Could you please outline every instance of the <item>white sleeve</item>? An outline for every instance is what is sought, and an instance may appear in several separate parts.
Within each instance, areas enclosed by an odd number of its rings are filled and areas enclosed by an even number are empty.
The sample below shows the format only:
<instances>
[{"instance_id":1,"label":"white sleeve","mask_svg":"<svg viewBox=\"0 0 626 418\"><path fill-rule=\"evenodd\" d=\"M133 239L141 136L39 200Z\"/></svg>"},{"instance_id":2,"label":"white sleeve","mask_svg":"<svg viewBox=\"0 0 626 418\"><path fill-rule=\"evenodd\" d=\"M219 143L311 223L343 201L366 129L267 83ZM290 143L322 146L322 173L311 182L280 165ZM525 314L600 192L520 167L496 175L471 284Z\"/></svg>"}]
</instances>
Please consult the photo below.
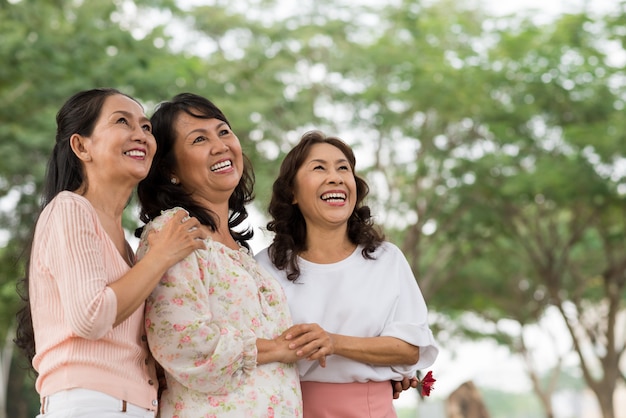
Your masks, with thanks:
<instances>
[{"instance_id":1,"label":"white sleeve","mask_svg":"<svg viewBox=\"0 0 626 418\"><path fill-rule=\"evenodd\" d=\"M390 282L398 285L398 293L397 304L380 336L392 336L403 340L413 345L420 347L420 355L418 363L411 365L393 367L393 369L405 375L409 374L414 375L417 370L427 368L434 363L439 351L428 323L428 309L418 284L406 259L400 250L395 245L387 245L385 250L391 252L389 260L397 280Z\"/></svg>"}]
</instances>

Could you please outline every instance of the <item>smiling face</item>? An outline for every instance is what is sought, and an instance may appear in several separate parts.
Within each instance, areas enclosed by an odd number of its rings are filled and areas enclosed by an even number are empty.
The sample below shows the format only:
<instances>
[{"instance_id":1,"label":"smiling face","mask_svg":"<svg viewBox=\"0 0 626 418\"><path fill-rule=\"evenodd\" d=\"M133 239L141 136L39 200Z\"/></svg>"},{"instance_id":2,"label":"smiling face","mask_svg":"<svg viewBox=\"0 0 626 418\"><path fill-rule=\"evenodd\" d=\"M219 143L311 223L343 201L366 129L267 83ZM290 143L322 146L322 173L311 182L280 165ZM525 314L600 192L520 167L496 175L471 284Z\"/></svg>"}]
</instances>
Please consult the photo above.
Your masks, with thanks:
<instances>
[{"instance_id":1,"label":"smiling face","mask_svg":"<svg viewBox=\"0 0 626 418\"><path fill-rule=\"evenodd\" d=\"M156 150L156 143L151 131L151 125L142 108L137 102L126 96L119 94L115 94L106 98L97 121L94 126L93 133L89 136L84 136L77 134L71 136L70 141L72 149L84 165L87 178L93 183L110 184L127 184L134 185L147 176Z\"/></svg>"},{"instance_id":2,"label":"smiling face","mask_svg":"<svg viewBox=\"0 0 626 418\"><path fill-rule=\"evenodd\" d=\"M191 194L194 200L200 204L207 204L209 208L216 204L226 203L237 186L242 176L244 164L241 146L239 140L226 122L216 118L206 119L194 117L184 112L180 112L174 124L174 129L176 137L173 149L176 161L172 175L185 191Z\"/></svg>"},{"instance_id":3,"label":"smiling face","mask_svg":"<svg viewBox=\"0 0 626 418\"><path fill-rule=\"evenodd\" d=\"M357 199L356 183L354 173L348 160L339 148L326 143L319 143L311 146L308 154L303 163L297 171L294 184L294 204L297 204L307 224L307 228L312 226L336 228L340 224L346 224L354 210Z\"/></svg>"}]
</instances>

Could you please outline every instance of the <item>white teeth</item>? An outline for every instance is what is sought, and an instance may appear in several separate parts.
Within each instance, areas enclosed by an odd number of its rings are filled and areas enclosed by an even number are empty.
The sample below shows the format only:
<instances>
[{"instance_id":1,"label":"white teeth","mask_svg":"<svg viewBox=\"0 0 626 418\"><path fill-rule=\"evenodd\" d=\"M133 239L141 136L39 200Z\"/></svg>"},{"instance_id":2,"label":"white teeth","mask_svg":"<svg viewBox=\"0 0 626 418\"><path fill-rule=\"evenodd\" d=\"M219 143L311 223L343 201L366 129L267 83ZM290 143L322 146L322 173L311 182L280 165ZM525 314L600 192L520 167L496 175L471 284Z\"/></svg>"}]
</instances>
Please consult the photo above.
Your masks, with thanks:
<instances>
[{"instance_id":1,"label":"white teeth","mask_svg":"<svg viewBox=\"0 0 626 418\"><path fill-rule=\"evenodd\" d=\"M130 156L144 157L146 155L145 151L135 150L131 150L126 152L123 154Z\"/></svg>"},{"instance_id":2,"label":"white teeth","mask_svg":"<svg viewBox=\"0 0 626 418\"><path fill-rule=\"evenodd\" d=\"M211 172L212 171L216 171L224 169L232 166L232 163L229 159L228 161L224 161L216 164L210 167Z\"/></svg>"},{"instance_id":3,"label":"white teeth","mask_svg":"<svg viewBox=\"0 0 626 418\"><path fill-rule=\"evenodd\" d=\"M326 193L321 196L322 200L327 201L345 201L346 197L346 193Z\"/></svg>"}]
</instances>

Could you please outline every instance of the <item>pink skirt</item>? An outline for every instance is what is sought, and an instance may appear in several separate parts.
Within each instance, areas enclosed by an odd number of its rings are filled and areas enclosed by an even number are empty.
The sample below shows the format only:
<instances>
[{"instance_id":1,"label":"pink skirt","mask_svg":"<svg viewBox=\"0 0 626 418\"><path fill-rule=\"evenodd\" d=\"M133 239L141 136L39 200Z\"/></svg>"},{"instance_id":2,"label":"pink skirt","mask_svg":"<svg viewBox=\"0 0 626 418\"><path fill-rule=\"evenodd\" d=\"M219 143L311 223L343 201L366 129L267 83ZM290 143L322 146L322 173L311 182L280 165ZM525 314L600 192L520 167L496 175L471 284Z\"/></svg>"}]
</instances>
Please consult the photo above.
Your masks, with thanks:
<instances>
[{"instance_id":1,"label":"pink skirt","mask_svg":"<svg viewBox=\"0 0 626 418\"><path fill-rule=\"evenodd\" d=\"M310 382L301 382L303 402L303 418L397 418L393 403L393 390L389 381L379 382L353 383L332 383Z\"/></svg>"}]
</instances>

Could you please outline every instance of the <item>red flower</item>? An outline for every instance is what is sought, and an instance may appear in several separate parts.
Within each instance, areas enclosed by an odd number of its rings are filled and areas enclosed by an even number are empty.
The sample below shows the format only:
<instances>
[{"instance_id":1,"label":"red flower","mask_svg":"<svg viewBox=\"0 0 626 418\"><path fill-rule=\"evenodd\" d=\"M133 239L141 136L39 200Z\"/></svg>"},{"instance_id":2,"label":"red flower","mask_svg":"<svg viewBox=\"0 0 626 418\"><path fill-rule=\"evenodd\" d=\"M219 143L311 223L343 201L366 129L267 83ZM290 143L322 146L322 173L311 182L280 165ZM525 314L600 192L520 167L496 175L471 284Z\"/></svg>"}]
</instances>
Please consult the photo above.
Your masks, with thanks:
<instances>
[{"instance_id":1,"label":"red flower","mask_svg":"<svg viewBox=\"0 0 626 418\"><path fill-rule=\"evenodd\" d=\"M421 395L422 397L426 397L430 395L431 390L435 389L434 388L433 386L436 381L436 379L434 379L432 375L432 371L428 371L428 372L424 377L424 378L419 381L419 385L421 388Z\"/></svg>"}]
</instances>

